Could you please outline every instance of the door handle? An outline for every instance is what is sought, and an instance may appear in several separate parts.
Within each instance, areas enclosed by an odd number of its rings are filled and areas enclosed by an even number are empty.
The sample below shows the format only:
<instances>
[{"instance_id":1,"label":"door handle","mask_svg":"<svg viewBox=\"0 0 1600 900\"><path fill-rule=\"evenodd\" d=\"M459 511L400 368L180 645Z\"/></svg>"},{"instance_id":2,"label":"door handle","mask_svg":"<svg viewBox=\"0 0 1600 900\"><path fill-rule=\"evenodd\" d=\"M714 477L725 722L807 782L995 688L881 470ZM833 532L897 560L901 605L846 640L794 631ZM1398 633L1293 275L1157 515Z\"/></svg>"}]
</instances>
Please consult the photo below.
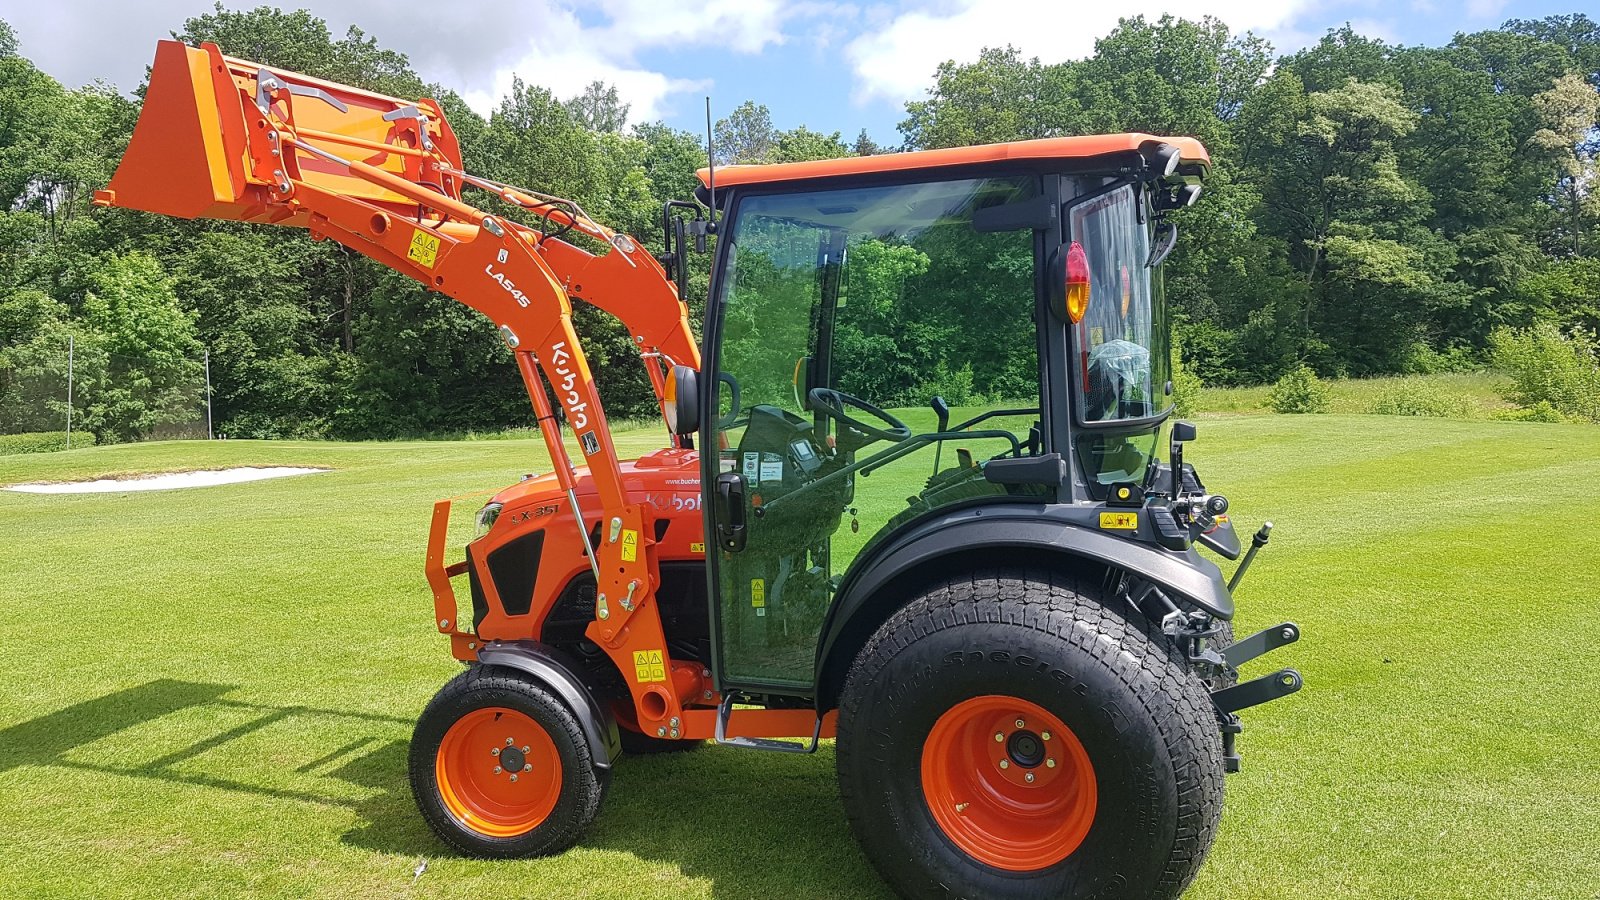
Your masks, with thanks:
<instances>
[{"instance_id":1,"label":"door handle","mask_svg":"<svg viewBox=\"0 0 1600 900\"><path fill-rule=\"evenodd\" d=\"M746 486L743 474L735 472L725 472L718 475L716 482L716 502L717 534L719 546L726 552L738 552L744 548L746 540L745 500Z\"/></svg>"}]
</instances>

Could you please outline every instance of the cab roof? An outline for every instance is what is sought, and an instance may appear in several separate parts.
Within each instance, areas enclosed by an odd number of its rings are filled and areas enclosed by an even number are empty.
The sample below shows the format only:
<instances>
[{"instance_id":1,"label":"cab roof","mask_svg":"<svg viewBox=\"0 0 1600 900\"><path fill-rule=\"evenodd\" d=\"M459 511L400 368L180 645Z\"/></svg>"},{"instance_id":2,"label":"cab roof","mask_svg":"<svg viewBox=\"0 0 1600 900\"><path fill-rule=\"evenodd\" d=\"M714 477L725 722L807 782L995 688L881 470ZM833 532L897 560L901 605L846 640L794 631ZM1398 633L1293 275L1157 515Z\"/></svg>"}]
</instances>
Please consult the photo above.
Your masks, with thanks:
<instances>
[{"instance_id":1,"label":"cab roof","mask_svg":"<svg viewBox=\"0 0 1600 900\"><path fill-rule=\"evenodd\" d=\"M1180 164L1185 168L1209 169L1210 157L1204 146L1195 138L1154 136L1144 132L1051 138L961 147L792 163L718 166L715 173L717 186L747 185L821 178L909 171L1011 161L1046 160L1079 160L1120 153L1136 152L1148 142L1163 142L1176 146L1180 152ZM697 173L703 185L709 182L709 168L700 168Z\"/></svg>"}]
</instances>

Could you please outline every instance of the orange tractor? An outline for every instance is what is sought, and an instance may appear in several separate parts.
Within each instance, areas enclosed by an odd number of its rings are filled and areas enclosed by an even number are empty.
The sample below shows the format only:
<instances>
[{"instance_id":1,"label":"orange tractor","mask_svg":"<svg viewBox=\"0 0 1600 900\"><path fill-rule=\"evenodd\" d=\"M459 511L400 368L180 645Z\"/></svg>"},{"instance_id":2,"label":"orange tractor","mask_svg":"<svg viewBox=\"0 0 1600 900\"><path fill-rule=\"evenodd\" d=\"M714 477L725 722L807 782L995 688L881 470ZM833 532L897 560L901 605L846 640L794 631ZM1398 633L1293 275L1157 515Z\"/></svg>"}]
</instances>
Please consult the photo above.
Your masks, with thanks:
<instances>
[{"instance_id":1,"label":"orange tractor","mask_svg":"<svg viewBox=\"0 0 1600 900\"><path fill-rule=\"evenodd\" d=\"M1242 553L1222 495L1210 493L1181 455L1194 426L1172 422L1168 459L1156 456L1172 393L1162 265L1177 236L1168 214L1196 201L1210 161L1196 140L1125 133L701 172L704 190L663 210L666 251L657 257L566 200L470 175L437 102L392 98L223 56L216 46L161 42L132 144L99 203L163 213L300 227L366 255L485 314L519 365L553 468L503 490L481 509L463 561L446 562L450 501L435 505L426 559L436 627L466 667L426 705L410 747L411 780L422 815L442 840L463 853L501 858L556 853L573 845L596 815L622 754L692 748L707 741L754 750L808 753L835 736L839 786L852 826L875 867L906 896L1167 897L1180 893L1199 869L1219 822L1224 772L1237 767L1238 710L1299 689L1292 669L1239 683L1237 666L1299 637L1291 623L1233 641L1233 592L1271 525ZM571 313L573 299L599 306L626 324L659 399L670 447L621 461ZM716 241L703 341L692 334L683 299L689 249L703 250ZM955 411L939 394L970 388L975 371L1006 400ZM1230 583L1198 548L1241 562ZM495 214L466 201L468 188L494 198ZM457 577L469 586L471 613L457 610Z\"/></svg>"}]
</instances>

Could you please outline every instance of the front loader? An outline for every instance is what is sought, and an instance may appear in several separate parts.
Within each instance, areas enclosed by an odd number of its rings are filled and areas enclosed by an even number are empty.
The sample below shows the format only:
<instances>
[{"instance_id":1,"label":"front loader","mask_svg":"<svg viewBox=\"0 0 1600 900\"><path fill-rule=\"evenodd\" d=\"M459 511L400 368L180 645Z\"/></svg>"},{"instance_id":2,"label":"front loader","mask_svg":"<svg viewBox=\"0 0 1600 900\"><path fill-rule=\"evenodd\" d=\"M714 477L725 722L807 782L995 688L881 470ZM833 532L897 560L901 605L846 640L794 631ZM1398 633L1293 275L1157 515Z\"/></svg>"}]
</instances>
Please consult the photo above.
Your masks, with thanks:
<instances>
[{"instance_id":1,"label":"front loader","mask_svg":"<svg viewBox=\"0 0 1600 900\"><path fill-rule=\"evenodd\" d=\"M1169 327L1161 270L1177 236L1170 214L1196 201L1211 162L1196 140L1123 133L702 172L703 190L662 210L667 250L660 257L591 219L576 203L469 174L437 102L386 97L167 41L159 45L141 117L119 171L95 202L173 215L295 226L353 249L481 312L493 322L521 372L553 468L502 490L477 512L477 533L454 563L446 547L452 501L435 504L425 560L435 624L465 668L422 711L410 748L410 778L421 814L444 843L468 855L512 857L557 853L581 840L624 753L690 749L707 741L756 751L809 752L834 737L840 789L853 830L884 879L906 896L1176 897L1198 872L1220 818L1223 773L1238 768L1239 710L1298 690L1293 669L1239 683L1238 666L1299 636L1291 623L1233 641L1234 590L1271 529L1263 525L1229 583L1198 547L1234 561L1242 555L1224 496L1209 491L1182 455L1195 426L1170 419ZM618 316L634 339L668 426L663 450L620 460L570 311L576 299ZM692 335L682 295L690 245L717 236L703 341ZM494 213L469 203L469 189L493 199ZM1155 452L1167 425L1168 459Z\"/></svg>"}]
</instances>

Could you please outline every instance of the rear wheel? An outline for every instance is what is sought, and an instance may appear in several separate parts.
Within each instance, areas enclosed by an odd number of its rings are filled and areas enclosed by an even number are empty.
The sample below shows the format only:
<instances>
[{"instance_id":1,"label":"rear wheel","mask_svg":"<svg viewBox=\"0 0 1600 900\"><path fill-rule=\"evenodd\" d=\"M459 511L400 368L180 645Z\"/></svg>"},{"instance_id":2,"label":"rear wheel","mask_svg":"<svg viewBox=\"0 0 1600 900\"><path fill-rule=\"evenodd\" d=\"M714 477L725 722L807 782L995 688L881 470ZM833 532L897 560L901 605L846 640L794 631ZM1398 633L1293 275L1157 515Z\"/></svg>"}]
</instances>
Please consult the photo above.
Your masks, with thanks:
<instances>
[{"instance_id":1,"label":"rear wheel","mask_svg":"<svg viewBox=\"0 0 1600 900\"><path fill-rule=\"evenodd\" d=\"M492 666L473 666L446 684L427 706L417 724L410 749L410 781L418 806L430 827L444 842L466 854L489 857L516 857L552 854L569 848L596 815L604 789L593 768L591 750L573 714L547 690L515 670Z\"/></svg>"},{"instance_id":2,"label":"rear wheel","mask_svg":"<svg viewBox=\"0 0 1600 900\"><path fill-rule=\"evenodd\" d=\"M1212 841L1220 812L1223 774L1220 739L1205 684L1158 629L1108 610L1091 585L1054 572L1001 572L955 579L921 596L889 619L860 653L841 695L837 754L841 791L854 831L875 867L903 894L913 897L1175 897L1190 883Z\"/></svg>"}]
</instances>

